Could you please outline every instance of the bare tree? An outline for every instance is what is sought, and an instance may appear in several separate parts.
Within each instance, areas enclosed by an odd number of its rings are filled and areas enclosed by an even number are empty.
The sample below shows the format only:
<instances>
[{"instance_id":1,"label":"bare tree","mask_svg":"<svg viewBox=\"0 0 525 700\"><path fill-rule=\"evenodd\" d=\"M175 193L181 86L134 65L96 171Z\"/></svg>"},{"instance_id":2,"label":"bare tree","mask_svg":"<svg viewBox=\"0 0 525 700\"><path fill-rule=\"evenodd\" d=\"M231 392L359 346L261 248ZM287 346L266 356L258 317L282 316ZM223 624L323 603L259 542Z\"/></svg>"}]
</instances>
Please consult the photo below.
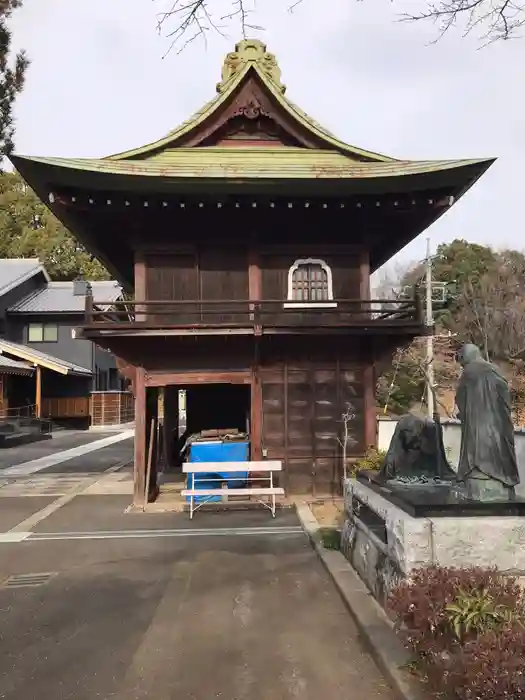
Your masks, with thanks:
<instances>
[{"instance_id":1,"label":"bare tree","mask_svg":"<svg viewBox=\"0 0 525 700\"><path fill-rule=\"evenodd\" d=\"M232 21L238 23L238 27L243 38L247 38L247 31L259 31L263 28L248 21L254 12L255 0L231 0L231 11L226 13L217 13L214 9L218 4L212 0L170 0L167 9L159 13L157 20L157 29L160 33L164 33L170 42L167 54L174 48L178 54L191 43L197 39L202 39L206 43L208 31L212 31L224 36L224 28Z\"/></svg>"},{"instance_id":2,"label":"bare tree","mask_svg":"<svg viewBox=\"0 0 525 700\"><path fill-rule=\"evenodd\" d=\"M403 15L402 20L407 21L432 20L437 23L438 29L436 41L452 28L459 25L463 30L464 36L475 32L485 45L500 40L506 40L517 37L525 22L525 5L519 1L511 0L440 0L436 2L428 2L421 12Z\"/></svg>"},{"instance_id":3,"label":"bare tree","mask_svg":"<svg viewBox=\"0 0 525 700\"><path fill-rule=\"evenodd\" d=\"M354 409L350 402L346 402L344 411L341 417L341 421L343 428L341 437L337 437L338 441L342 448L343 475L343 479L346 480L348 474L347 465L347 456L348 448L353 446L357 443L350 433L350 423L355 420L356 416Z\"/></svg>"},{"instance_id":4,"label":"bare tree","mask_svg":"<svg viewBox=\"0 0 525 700\"><path fill-rule=\"evenodd\" d=\"M438 29L436 41L452 28L458 27L462 29L464 36L475 32L484 45L501 40L505 40L517 37L525 22L525 4L519 0L439 0L435 2L431 0L421 0L422 11L402 14L401 21L412 21L430 20L436 22ZM170 41L167 53L174 49L179 53L189 44L198 39L206 41L209 30L224 35L225 28L233 21L242 37L247 39L247 33L264 29L251 21L255 13L256 0L231 0L230 12L217 12L217 0L159 0L168 3L165 9L159 12L157 27ZM284 11L292 12L301 4L310 0L288 0L283 7Z\"/></svg>"},{"instance_id":5,"label":"bare tree","mask_svg":"<svg viewBox=\"0 0 525 700\"><path fill-rule=\"evenodd\" d=\"M399 349L393 359L392 368L378 380L378 396L384 405L384 412L387 412L397 386L402 385L404 394L403 398L413 405L419 403L421 409L425 399L425 388L430 382L430 375L428 362L426 356L426 343L425 338L416 338L408 347ZM434 383L430 387L434 397L434 405L440 407L442 411L447 417L451 417L453 413L453 406L447 406L442 399L442 393L450 392L458 376L458 368L455 358L456 338L452 335L438 333L435 337L434 344L435 355L433 363L434 367ZM404 412L409 409L410 405L402 406Z\"/></svg>"},{"instance_id":6,"label":"bare tree","mask_svg":"<svg viewBox=\"0 0 525 700\"><path fill-rule=\"evenodd\" d=\"M475 343L482 349L485 359L512 360L521 356L525 351L525 270L516 268L513 261L502 255L497 269L490 271L475 281L467 281L458 292L455 304L457 310L451 315L449 327L456 332L461 340Z\"/></svg>"}]
</instances>

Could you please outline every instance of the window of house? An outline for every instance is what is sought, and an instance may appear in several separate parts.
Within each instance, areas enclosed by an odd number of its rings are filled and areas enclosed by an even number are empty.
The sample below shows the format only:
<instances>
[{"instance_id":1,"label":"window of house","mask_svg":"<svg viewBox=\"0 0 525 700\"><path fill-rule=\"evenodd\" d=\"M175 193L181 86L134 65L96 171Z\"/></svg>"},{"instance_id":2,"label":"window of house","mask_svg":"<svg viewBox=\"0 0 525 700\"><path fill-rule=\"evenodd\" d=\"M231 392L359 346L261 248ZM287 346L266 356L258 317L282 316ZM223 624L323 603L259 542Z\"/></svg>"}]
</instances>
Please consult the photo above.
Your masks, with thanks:
<instances>
[{"instance_id":1,"label":"window of house","mask_svg":"<svg viewBox=\"0 0 525 700\"><path fill-rule=\"evenodd\" d=\"M329 266L322 260L309 258L296 260L289 270L288 277L288 290L286 307L299 306L303 307L318 306L334 307L338 304L333 299L332 273Z\"/></svg>"},{"instance_id":2,"label":"window of house","mask_svg":"<svg viewBox=\"0 0 525 700\"><path fill-rule=\"evenodd\" d=\"M51 323L30 323L28 329L28 342L58 342L58 328L57 324Z\"/></svg>"},{"instance_id":3,"label":"window of house","mask_svg":"<svg viewBox=\"0 0 525 700\"><path fill-rule=\"evenodd\" d=\"M105 370L101 370L99 367L97 370L95 382L95 391L107 391L109 387L108 386L108 372Z\"/></svg>"}]
</instances>

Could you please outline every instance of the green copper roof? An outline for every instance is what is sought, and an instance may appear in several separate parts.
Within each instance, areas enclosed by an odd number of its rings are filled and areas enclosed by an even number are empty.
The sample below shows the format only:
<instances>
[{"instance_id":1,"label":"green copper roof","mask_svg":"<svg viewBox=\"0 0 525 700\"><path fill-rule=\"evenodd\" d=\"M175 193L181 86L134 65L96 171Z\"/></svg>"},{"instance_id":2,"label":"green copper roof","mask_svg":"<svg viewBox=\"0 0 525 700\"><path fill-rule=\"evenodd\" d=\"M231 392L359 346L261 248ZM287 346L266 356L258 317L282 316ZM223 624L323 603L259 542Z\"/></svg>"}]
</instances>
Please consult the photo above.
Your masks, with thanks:
<instances>
[{"instance_id":1,"label":"green copper roof","mask_svg":"<svg viewBox=\"0 0 525 700\"><path fill-rule=\"evenodd\" d=\"M280 180L303 179L360 179L408 176L456 169L472 165L490 165L489 159L460 160L365 162L352 160L335 151L285 147L258 148L242 147L208 147L204 148L178 148L165 150L147 160L81 159L51 158L15 156L14 162L18 168L20 161L76 171L89 171L115 175L136 176L149 176L158 178L181 179L201 178L206 179L263 179Z\"/></svg>"},{"instance_id":2,"label":"green copper roof","mask_svg":"<svg viewBox=\"0 0 525 700\"><path fill-rule=\"evenodd\" d=\"M327 145L351 158L368 161L394 162L395 159L352 146L341 141L305 113L285 96L286 87L280 81L280 70L274 55L266 51L266 45L258 40L243 40L236 45L235 50L227 55L223 65L221 82L217 86L217 96L196 113L166 136L147 145L107 157L112 160L145 158L161 149L167 148L207 119L222 105L228 101L250 71L255 72L264 85L282 108L296 121Z\"/></svg>"}]
</instances>

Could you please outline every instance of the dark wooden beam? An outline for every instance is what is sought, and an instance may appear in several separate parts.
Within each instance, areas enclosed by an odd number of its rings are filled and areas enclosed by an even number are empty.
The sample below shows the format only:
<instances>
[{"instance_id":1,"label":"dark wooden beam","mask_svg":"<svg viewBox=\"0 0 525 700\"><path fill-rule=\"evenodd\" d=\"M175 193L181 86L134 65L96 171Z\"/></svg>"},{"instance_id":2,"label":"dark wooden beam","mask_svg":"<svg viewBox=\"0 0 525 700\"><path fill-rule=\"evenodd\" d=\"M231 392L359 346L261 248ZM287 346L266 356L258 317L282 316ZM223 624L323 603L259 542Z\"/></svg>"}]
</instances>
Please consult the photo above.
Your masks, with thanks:
<instances>
[{"instance_id":1,"label":"dark wooden beam","mask_svg":"<svg viewBox=\"0 0 525 700\"><path fill-rule=\"evenodd\" d=\"M134 505L142 506L145 492L146 466L146 395L145 372L144 368L139 366L136 370L134 385L135 403L135 431L134 454Z\"/></svg>"},{"instance_id":2,"label":"dark wooden beam","mask_svg":"<svg viewBox=\"0 0 525 700\"><path fill-rule=\"evenodd\" d=\"M190 384L213 383L252 384L252 372L248 370L243 371L233 371L229 372L221 371L216 372L212 371L167 371L147 373L145 377L145 385L149 387L155 387L175 385L182 386Z\"/></svg>"},{"instance_id":3,"label":"dark wooden beam","mask_svg":"<svg viewBox=\"0 0 525 700\"><path fill-rule=\"evenodd\" d=\"M377 424L375 398L375 379L374 366L373 362L368 362L363 371L364 397L364 414L365 448L372 446L376 447L377 439Z\"/></svg>"}]
</instances>

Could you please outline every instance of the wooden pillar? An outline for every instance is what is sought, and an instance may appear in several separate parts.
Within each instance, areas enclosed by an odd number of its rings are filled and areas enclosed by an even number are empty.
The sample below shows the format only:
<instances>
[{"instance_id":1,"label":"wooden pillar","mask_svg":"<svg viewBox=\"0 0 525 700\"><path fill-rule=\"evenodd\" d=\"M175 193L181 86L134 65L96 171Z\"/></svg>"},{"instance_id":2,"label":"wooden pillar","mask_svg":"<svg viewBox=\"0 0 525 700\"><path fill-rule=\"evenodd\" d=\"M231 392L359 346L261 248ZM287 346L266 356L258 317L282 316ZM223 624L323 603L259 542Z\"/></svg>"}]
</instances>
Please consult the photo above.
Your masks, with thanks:
<instances>
[{"instance_id":1,"label":"wooden pillar","mask_svg":"<svg viewBox=\"0 0 525 700\"><path fill-rule=\"evenodd\" d=\"M372 311L371 304L363 303L370 299L371 295L370 286L370 259L369 250L366 248L361 248L359 254L359 269L360 273L359 278L359 297L361 301L360 307L365 318L369 319Z\"/></svg>"},{"instance_id":2,"label":"wooden pillar","mask_svg":"<svg viewBox=\"0 0 525 700\"><path fill-rule=\"evenodd\" d=\"M146 398L145 371L143 367L137 367L136 372L134 385L135 403L135 428L134 451L134 498L133 500L135 505L142 505L145 491L146 465Z\"/></svg>"},{"instance_id":3,"label":"wooden pillar","mask_svg":"<svg viewBox=\"0 0 525 700\"><path fill-rule=\"evenodd\" d=\"M178 386L169 385L164 387L164 424L163 428L164 442L164 451L167 469L172 469L181 467L178 451L179 443L179 417Z\"/></svg>"},{"instance_id":4,"label":"wooden pillar","mask_svg":"<svg viewBox=\"0 0 525 700\"><path fill-rule=\"evenodd\" d=\"M146 271L146 262L143 254L140 250L135 253L134 270L134 299L140 301L145 301L147 298ZM135 319L137 322L146 321L146 308L141 305L135 305Z\"/></svg>"},{"instance_id":5,"label":"wooden pillar","mask_svg":"<svg viewBox=\"0 0 525 700\"><path fill-rule=\"evenodd\" d=\"M38 364L36 367L36 393L35 391L36 418L42 418L42 383L41 368Z\"/></svg>"},{"instance_id":6,"label":"wooden pillar","mask_svg":"<svg viewBox=\"0 0 525 700\"><path fill-rule=\"evenodd\" d=\"M248 252L248 283L250 300L260 300L262 291L262 277L260 263L260 255L258 249L251 245Z\"/></svg>"},{"instance_id":7,"label":"wooden pillar","mask_svg":"<svg viewBox=\"0 0 525 700\"><path fill-rule=\"evenodd\" d=\"M262 459L262 395L260 375L259 370L260 366L259 359L259 336L261 329L258 324L260 318L259 314L252 314L251 318L255 321L254 334L254 351L252 369L251 392L250 439L252 460L258 461ZM248 250L248 284L250 301L260 301L262 294L262 277L259 252L253 244ZM250 311L254 311L254 305L250 305Z\"/></svg>"},{"instance_id":8,"label":"wooden pillar","mask_svg":"<svg viewBox=\"0 0 525 700\"><path fill-rule=\"evenodd\" d=\"M377 446L377 417L375 401L375 375L373 362L369 361L363 371L364 397L364 415L365 449Z\"/></svg>"},{"instance_id":9,"label":"wooden pillar","mask_svg":"<svg viewBox=\"0 0 525 700\"><path fill-rule=\"evenodd\" d=\"M152 453L152 460L148 490L148 502L155 500L158 494L157 478L158 466L158 387L146 387L146 423L145 427L146 437L146 469L147 467L147 458L150 448L150 443L153 442ZM151 434L152 420L154 418L154 432Z\"/></svg>"},{"instance_id":10,"label":"wooden pillar","mask_svg":"<svg viewBox=\"0 0 525 700\"><path fill-rule=\"evenodd\" d=\"M262 393L260 376L256 363L252 370L251 393L250 437L251 453L251 459L257 461L262 460Z\"/></svg>"},{"instance_id":11,"label":"wooden pillar","mask_svg":"<svg viewBox=\"0 0 525 700\"><path fill-rule=\"evenodd\" d=\"M360 280L360 299L366 300L370 300L370 259L369 250L366 248L361 248L359 258Z\"/></svg>"}]
</instances>

